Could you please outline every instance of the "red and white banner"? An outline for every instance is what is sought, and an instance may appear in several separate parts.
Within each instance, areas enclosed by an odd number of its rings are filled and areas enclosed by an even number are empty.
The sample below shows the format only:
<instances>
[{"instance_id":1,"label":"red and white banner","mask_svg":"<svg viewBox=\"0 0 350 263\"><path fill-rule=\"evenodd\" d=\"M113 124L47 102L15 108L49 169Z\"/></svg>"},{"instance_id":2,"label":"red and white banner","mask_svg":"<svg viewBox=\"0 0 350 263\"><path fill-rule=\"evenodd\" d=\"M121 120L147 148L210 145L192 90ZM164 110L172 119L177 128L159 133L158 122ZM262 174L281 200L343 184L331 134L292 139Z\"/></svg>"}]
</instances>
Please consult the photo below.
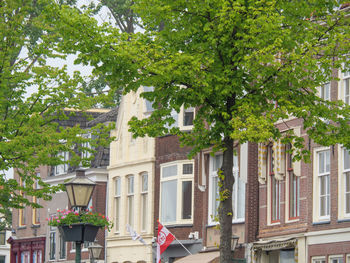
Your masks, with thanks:
<instances>
[{"instance_id":1,"label":"red and white banner","mask_svg":"<svg viewBox=\"0 0 350 263\"><path fill-rule=\"evenodd\" d=\"M161 261L161 255L167 248L172 242L175 238L169 231L166 227L165 227L158 221L158 227L157 246L157 259L156 263L160 263Z\"/></svg>"}]
</instances>

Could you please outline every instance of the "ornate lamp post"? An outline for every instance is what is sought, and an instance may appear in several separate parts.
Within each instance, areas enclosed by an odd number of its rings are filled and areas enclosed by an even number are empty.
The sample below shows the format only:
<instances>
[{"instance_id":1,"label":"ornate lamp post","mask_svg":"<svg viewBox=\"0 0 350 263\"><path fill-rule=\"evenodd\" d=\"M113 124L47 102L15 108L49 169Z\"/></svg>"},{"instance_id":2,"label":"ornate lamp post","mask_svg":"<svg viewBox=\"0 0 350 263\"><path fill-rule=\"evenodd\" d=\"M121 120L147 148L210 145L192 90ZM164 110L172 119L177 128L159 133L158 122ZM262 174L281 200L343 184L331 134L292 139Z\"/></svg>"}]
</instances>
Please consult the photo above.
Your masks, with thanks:
<instances>
[{"instance_id":1,"label":"ornate lamp post","mask_svg":"<svg viewBox=\"0 0 350 263\"><path fill-rule=\"evenodd\" d=\"M69 201L72 207L79 209L79 212L84 212L86 209L92 196L93 191L95 187L96 183L85 177L85 170L76 170L76 177L70 180L64 184L65 186ZM89 231L83 223L77 226L80 227L78 230L73 230L72 226L65 228L66 232L71 231L75 237L68 239L66 237L66 241L75 241L76 245L76 254L75 263L81 263L81 244L85 241L94 241L98 228L94 234L92 233L95 232L90 230L90 234L93 234L88 237L85 233ZM80 233L75 233L72 231L77 231Z\"/></svg>"},{"instance_id":2,"label":"ornate lamp post","mask_svg":"<svg viewBox=\"0 0 350 263\"><path fill-rule=\"evenodd\" d=\"M90 255L90 259L91 263L94 263L94 260L99 258L100 254L101 254L102 250L103 247L97 243L94 243L88 247Z\"/></svg>"}]
</instances>

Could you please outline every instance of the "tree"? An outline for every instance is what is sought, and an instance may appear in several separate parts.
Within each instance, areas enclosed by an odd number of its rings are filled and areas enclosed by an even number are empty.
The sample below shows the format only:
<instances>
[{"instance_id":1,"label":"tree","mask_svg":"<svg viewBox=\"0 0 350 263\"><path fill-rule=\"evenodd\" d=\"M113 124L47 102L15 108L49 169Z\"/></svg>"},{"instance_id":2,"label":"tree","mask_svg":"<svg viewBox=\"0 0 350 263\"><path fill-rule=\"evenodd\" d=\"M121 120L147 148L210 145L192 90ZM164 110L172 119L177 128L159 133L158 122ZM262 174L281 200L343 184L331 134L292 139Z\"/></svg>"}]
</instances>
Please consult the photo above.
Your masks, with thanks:
<instances>
[{"instance_id":1,"label":"tree","mask_svg":"<svg viewBox=\"0 0 350 263\"><path fill-rule=\"evenodd\" d=\"M349 52L349 20L345 18L349 11L339 9L338 1L314 0L309 1L247 0L176 1L168 0L135 0L133 8L143 22L145 32L130 36L106 25L100 27L87 16L80 16L72 10L64 9L56 10L56 19L67 22L59 27L62 39L61 46L67 52L79 52L79 62L88 63L94 67L95 73L105 74L114 85L125 85L125 92L136 91L141 85L154 87L154 92L145 92L141 95L153 103L155 110L148 118L139 120L134 117L130 122L130 130L137 136L160 136L168 133L178 135L183 144L193 146L191 155L211 146L223 152L223 163L219 173L220 199L219 213L220 231L220 262L231 262L232 202L232 188L234 181L232 174L233 157L235 144L282 139L282 143L293 143L293 160L308 159L309 153L302 138L290 131L282 134L275 126L276 121L292 116L303 119L303 127L312 140L323 145L339 143L350 148L349 132L350 108L341 101L325 101L318 96L316 88L332 79L332 69L342 69L350 67L345 55ZM194 127L190 133L182 132L177 127L168 128L174 121L170 115L173 110L179 112L181 107L196 107ZM164 25L161 31L157 30L160 24Z\"/></svg>"},{"instance_id":2,"label":"tree","mask_svg":"<svg viewBox=\"0 0 350 263\"><path fill-rule=\"evenodd\" d=\"M28 205L38 207L38 204L31 201L31 195L47 200L51 198L51 194L60 189L59 185L52 187L44 183L36 173L36 168L42 165L54 166L65 162L56 155L61 151L69 151L73 153L72 146L77 144L81 146L83 142L89 140L80 135L84 132L80 127L63 128L58 126L58 121L69 117L65 108L70 108L72 113L90 108L97 100L86 97L82 89L83 78L76 72L71 77L66 70L66 66L50 66L53 64L65 59L66 55L58 49L57 43L59 39L49 19L50 10L56 5L56 1L46 0L31 1L13 0L5 0L0 2L0 144L0 214L4 215L2 224L7 224L10 208L21 208ZM21 182L6 177L4 172L13 167L20 174ZM108 131L101 126L96 128L92 132L100 135L102 139L107 137ZM75 153L72 163L80 163L80 157ZM36 182L40 185L39 189L34 188ZM75 1L60 1L66 3Z\"/></svg>"}]
</instances>

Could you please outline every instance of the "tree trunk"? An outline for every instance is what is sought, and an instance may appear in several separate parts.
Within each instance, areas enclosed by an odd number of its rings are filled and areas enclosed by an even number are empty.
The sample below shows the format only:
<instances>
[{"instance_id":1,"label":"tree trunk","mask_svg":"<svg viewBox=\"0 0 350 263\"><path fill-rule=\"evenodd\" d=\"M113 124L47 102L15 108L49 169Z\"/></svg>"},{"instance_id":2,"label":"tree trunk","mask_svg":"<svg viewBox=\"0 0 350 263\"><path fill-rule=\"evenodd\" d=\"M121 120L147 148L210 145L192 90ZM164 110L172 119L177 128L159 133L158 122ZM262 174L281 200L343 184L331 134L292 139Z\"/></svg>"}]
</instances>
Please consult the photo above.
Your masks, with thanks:
<instances>
[{"instance_id":1,"label":"tree trunk","mask_svg":"<svg viewBox=\"0 0 350 263\"><path fill-rule=\"evenodd\" d=\"M219 208L220 236L220 263L225 263L232 262L231 244L232 240L232 216L233 218L232 209L232 191L234 182L233 171L233 156L234 152L233 145L233 141L230 137L226 136L224 139L225 150L223 154L223 162L219 176L220 203Z\"/></svg>"}]
</instances>

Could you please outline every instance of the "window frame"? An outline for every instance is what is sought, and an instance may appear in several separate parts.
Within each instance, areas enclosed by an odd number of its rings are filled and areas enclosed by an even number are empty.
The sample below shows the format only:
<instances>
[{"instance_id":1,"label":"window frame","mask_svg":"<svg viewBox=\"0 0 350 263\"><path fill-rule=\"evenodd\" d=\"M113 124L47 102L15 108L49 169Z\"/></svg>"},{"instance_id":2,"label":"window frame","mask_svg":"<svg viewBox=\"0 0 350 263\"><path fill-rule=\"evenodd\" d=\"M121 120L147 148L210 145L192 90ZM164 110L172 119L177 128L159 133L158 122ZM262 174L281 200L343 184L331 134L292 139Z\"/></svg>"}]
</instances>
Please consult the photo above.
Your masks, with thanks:
<instances>
[{"instance_id":1,"label":"window frame","mask_svg":"<svg viewBox=\"0 0 350 263\"><path fill-rule=\"evenodd\" d=\"M121 206L121 200L122 184L121 177L118 176L114 178L114 221L115 233L119 233L120 231L120 224ZM117 205L118 202L118 207Z\"/></svg>"},{"instance_id":2,"label":"window frame","mask_svg":"<svg viewBox=\"0 0 350 263\"><path fill-rule=\"evenodd\" d=\"M215 211L214 208L214 195L218 197L218 183L219 181L217 171L214 170L214 168L220 169L222 164L223 157L223 153L217 153L213 156L209 155L209 179L208 216L208 225L216 225L220 223L214 219L218 216L217 209L219 205L219 201L215 200ZM234 154L233 167L233 175L235 179L235 182L233 186L232 193L232 204L233 214L232 223L238 223L245 222L245 204L246 188L246 184L241 181L239 170L239 156ZM241 182L244 187L244 204L238 201L241 199L239 197L241 192L239 190L239 185ZM244 209L243 217L238 217L238 212L239 208L238 205ZM214 159L221 155L219 162L220 163L218 167L213 163L218 160Z\"/></svg>"},{"instance_id":3,"label":"window frame","mask_svg":"<svg viewBox=\"0 0 350 263\"><path fill-rule=\"evenodd\" d=\"M280 181L276 179L274 169L275 164L276 166L274 159L273 142L271 142L267 147L267 163L266 170L267 168L266 174L268 175L269 201L270 206L269 213L269 223L272 224L278 224L280 223L281 215L281 186Z\"/></svg>"},{"instance_id":4,"label":"window frame","mask_svg":"<svg viewBox=\"0 0 350 263\"><path fill-rule=\"evenodd\" d=\"M0 231L0 246L5 246L6 244L6 231Z\"/></svg>"},{"instance_id":5,"label":"window frame","mask_svg":"<svg viewBox=\"0 0 350 263\"><path fill-rule=\"evenodd\" d=\"M159 214L162 221L165 225L182 224L192 224L194 215L194 173L195 167L194 160L180 160L172 162L164 163L160 165L160 191ZM175 221L164 221L162 207L163 197L162 199L163 187L163 183L170 181L176 181L176 204L175 217ZM183 208L184 210L183 201L183 191L182 193L183 182L191 182L191 219L183 219ZM177 174L172 176L163 177L163 169L167 167L176 166L177 166ZM192 174L183 174L183 164L192 164Z\"/></svg>"},{"instance_id":6,"label":"window frame","mask_svg":"<svg viewBox=\"0 0 350 263\"><path fill-rule=\"evenodd\" d=\"M63 159L61 159L64 163L54 166L54 176L57 176L62 175L68 173L69 165L68 163L69 159L69 155L70 155L69 151L61 151L56 155L59 157L63 157ZM59 168L63 168L62 169L63 172L60 171Z\"/></svg>"},{"instance_id":7,"label":"window frame","mask_svg":"<svg viewBox=\"0 0 350 263\"><path fill-rule=\"evenodd\" d=\"M54 227L50 226L49 229L49 261L53 261L56 260L56 227Z\"/></svg>"},{"instance_id":8,"label":"window frame","mask_svg":"<svg viewBox=\"0 0 350 263\"><path fill-rule=\"evenodd\" d=\"M331 152L329 147L320 147L314 149L313 154L313 211L313 222L327 222L330 220L331 204L331 199L330 201L331 195L330 183L331 169ZM324 164L325 170L328 162L329 162L329 172L324 172L320 173L319 168L320 170L320 154L327 152L330 160L324 159L325 163ZM327 198L328 195L328 206L324 209L328 211L328 215L321 215L321 204L322 206L321 198L325 196ZM326 184L326 191L329 190L329 192L321 196L321 177L325 177L326 175L328 178L326 182L328 186ZM325 204L327 205L327 199Z\"/></svg>"},{"instance_id":9,"label":"window frame","mask_svg":"<svg viewBox=\"0 0 350 263\"><path fill-rule=\"evenodd\" d=\"M149 207L148 203L149 195L148 193L149 189L149 179L148 172L141 172L139 177L140 179L140 205L141 209L140 214L140 221L141 227L140 225L141 232L147 232L148 228L148 213ZM146 188L144 188L144 178L146 178Z\"/></svg>"},{"instance_id":10,"label":"window frame","mask_svg":"<svg viewBox=\"0 0 350 263\"><path fill-rule=\"evenodd\" d=\"M287 178L286 182L287 186L286 188L288 191L288 206L286 210L287 210L288 216L288 221L292 221L297 220L300 218L300 177L296 175L295 175L293 167L292 153L287 152L292 149L292 144L288 144L284 147L286 147L286 151L285 152L286 156L285 161L286 159L286 170Z\"/></svg>"},{"instance_id":11,"label":"window frame","mask_svg":"<svg viewBox=\"0 0 350 263\"><path fill-rule=\"evenodd\" d=\"M326 257L322 256L318 256L316 257L312 257L312 263L325 263L326 261Z\"/></svg>"},{"instance_id":12,"label":"window frame","mask_svg":"<svg viewBox=\"0 0 350 263\"><path fill-rule=\"evenodd\" d=\"M59 260L62 260L67 258L67 243L65 241L63 236L61 235L59 235ZM63 251L64 253L62 253ZM61 255L63 254L63 256Z\"/></svg>"},{"instance_id":13,"label":"window frame","mask_svg":"<svg viewBox=\"0 0 350 263\"><path fill-rule=\"evenodd\" d=\"M126 186L127 188L127 192L126 190L127 196L126 200L127 204L126 206L127 208L127 222L130 226L134 227L135 219L135 176L131 174L126 176L127 182ZM132 207L130 207L131 205L129 204L132 204Z\"/></svg>"},{"instance_id":14,"label":"window frame","mask_svg":"<svg viewBox=\"0 0 350 263\"><path fill-rule=\"evenodd\" d=\"M344 263L344 255L338 254L336 255L329 255L328 260L329 263L333 263L332 260L337 260L337 262L335 263ZM340 260L342 261L339 261Z\"/></svg>"}]
</instances>

